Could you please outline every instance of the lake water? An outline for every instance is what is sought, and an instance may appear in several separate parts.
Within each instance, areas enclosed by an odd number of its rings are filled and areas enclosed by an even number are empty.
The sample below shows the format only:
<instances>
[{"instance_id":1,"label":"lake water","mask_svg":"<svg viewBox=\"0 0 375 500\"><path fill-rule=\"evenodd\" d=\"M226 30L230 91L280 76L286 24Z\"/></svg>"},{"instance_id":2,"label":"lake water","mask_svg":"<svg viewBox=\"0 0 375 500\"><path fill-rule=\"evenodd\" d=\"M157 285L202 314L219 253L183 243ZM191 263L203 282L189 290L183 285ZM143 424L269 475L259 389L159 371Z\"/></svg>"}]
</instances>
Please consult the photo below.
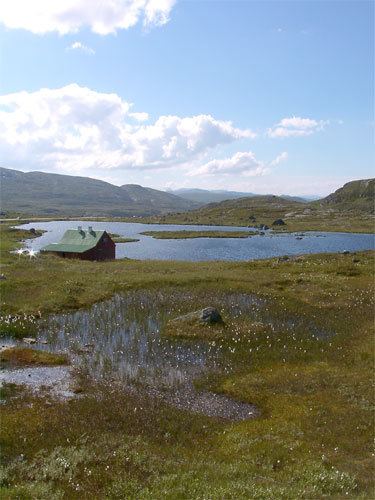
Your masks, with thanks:
<instances>
[{"instance_id":1,"label":"lake water","mask_svg":"<svg viewBox=\"0 0 375 500\"><path fill-rule=\"evenodd\" d=\"M243 227L145 224L118 222L90 222L77 220L71 221L32 222L18 227L28 229L33 228L47 230L41 237L27 241L26 246L37 251L47 244L59 242L66 230L81 226L85 229L91 224L94 229L107 231L124 237L137 238L138 242L116 244L116 258L168 260L202 261L217 260L239 261L269 258L286 255L295 255L311 253L370 250L375 248L374 234L335 233L329 232L311 232L303 233L302 239L297 239L297 233L275 233L267 230L264 235L256 235L249 238L205 238L178 240L162 240L139 234L145 231L170 231L193 230L212 231L216 230L235 231L248 229Z\"/></svg>"}]
</instances>

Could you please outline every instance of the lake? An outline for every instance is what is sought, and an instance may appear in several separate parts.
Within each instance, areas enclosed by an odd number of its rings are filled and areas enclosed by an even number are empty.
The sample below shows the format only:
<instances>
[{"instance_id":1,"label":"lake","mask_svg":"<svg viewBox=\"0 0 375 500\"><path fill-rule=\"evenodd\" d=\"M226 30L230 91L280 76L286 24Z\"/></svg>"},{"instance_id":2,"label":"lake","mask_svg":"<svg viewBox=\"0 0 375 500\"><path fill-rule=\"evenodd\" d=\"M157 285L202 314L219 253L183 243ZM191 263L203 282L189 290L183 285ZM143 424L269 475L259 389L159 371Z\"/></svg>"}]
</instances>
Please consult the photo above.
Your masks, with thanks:
<instances>
[{"instance_id":1,"label":"lake","mask_svg":"<svg viewBox=\"0 0 375 500\"><path fill-rule=\"evenodd\" d=\"M38 238L27 240L26 247L38 251L47 244L59 242L66 230L76 228L81 225L84 229L91 225L94 229L107 231L124 237L137 238L138 242L116 244L116 259L127 258L145 260L170 260L203 261L217 260L240 261L262 259L287 255L294 255L314 253L370 250L375 248L374 234L341 233L333 232L278 233L269 230L263 235L256 235L249 238L205 238L178 240L167 240L157 239L140 234L145 231L178 231L187 230L210 231L218 230L229 231L249 230L253 228L220 226L149 224L118 222L90 222L77 220L68 221L34 222L18 226L25 229L35 228L48 231ZM296 239L298 234L303 234L302 239Z\"/></svg>"}]
</instances>

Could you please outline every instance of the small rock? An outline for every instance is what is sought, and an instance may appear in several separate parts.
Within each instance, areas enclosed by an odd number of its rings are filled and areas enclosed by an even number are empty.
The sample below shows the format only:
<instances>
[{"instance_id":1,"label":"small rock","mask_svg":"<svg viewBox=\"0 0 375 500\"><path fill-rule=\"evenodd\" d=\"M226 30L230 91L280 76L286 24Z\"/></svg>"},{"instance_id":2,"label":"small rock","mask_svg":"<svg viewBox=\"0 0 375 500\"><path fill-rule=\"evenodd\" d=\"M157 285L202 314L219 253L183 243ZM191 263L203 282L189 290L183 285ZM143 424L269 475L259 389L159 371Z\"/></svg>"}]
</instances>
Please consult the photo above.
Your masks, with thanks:
<instances>
[{"instance_id":1,"label":"small rock","mask_svg":"<svg viewBox=\"0 0 375 500\"><path fill-rule=\"evenodd\" d=\"M298 240L302 240L303 239L302 236L298 236L294 239Z\"/></svg>"},{"instance_id":2,"label":"small rock","mask_svg":"<svg viewBox=\"0 0 375 500\"><path fill-rule=\"evenodd\" d=\"M176 318L171 321L174 323L191 323L208 324L212 324L223 323L222 317L217 309L212 307L207 307L201 310L195 311L190 313Z\"/></svg>"},{"instance_id":3,"label":"small rock","mask_svg":"<svg viewBox=\"0 0 375 500\"><path fill-rule=\"evenodd\" d=\"M80 348L76 349L76 353L79 355L88 354L86 353L91 353L91 349L83 347L84 348Z\"/></svg>"},{"instance_id":4,"label":"small rock","mask_svg":"<svg viewBox=\"0 0 375 500\"><path fill-rule=\"evenodd\" d=\"M0 280L6 280L7 279L5 275L4 274L0 274Z\"/></svg>"},{"instance_id":5,"label":"small rock","mask_svg":"<svg viewBox=\"0 0 375 500\"><path fill-rule=\"evenodd\" d=\"M282 226L286 225L285 221L284 221L280 218L278 219L277 219L271 224L274 226Z\"/></svg>"},{"instance_id":6,"label":"small rock","mask_svg":"<svg viewBox=\"0 0 375 500\"><path fill-rule=\"evenodd\" d=\"M344 255L347 255L351 253L349 252L351 251L346 250L342 251L343 256Z\"/></svg>"},{"instance_id":7,"label":"small rock","mask_svg":"<svg viewBox=\"0 0 375 500\"><path fill-rule=\"evenodd\" d=\"M361 260L357 258L353 258L352 262L355 263L359 263L360 261Z\"/></svg>"},{"instance_id":8,"label":"small rock","mask_svg":"<svg viewBox=\"0 0 375 500\"><path fill-rule=\"evenodd\" d=\"M277 260L277 262L281 262L288 261L290 260L289 256L285 255L280 257Z\"/></svg>"},{"instance_id":9,"label":"small rock","mask_svg":"<svg viewBox=\"0 0 375 500\"><path fill-rule=\"evenodd\" d=\"M35 338L24 338L21 340L25 343L30 344L35 344L37 342Z\"/></svg>"}]
</instances>

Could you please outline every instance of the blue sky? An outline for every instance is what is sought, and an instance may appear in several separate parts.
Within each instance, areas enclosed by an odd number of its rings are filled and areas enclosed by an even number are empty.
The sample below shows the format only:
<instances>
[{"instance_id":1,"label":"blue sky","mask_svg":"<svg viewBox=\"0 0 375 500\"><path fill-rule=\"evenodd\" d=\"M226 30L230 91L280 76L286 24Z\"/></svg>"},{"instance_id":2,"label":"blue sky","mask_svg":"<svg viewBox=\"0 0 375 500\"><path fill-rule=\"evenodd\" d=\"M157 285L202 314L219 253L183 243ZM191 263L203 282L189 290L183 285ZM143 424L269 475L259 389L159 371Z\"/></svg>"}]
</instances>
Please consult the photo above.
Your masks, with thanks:
<instances>
[{"instance_id":1,"label":"blue sky","mask_svg":"<svg viewBox=\"0 0 375 500\"><path fill-rule=\"evenodd\" d=\"M349 180L373 176L374 155L373 132L373 3L365 1L198 1L142 0L134 7L135 1L115 0L116 10L96 9L99 0L69 0L65 2L36 0L13 0L10 5L0 7L1 67L0 96L0 150L2 166L24 170L38 170L96 177L116 184L135 183L158 188L198 187L282 194L325 195Z\"/></svg>"}]
</instances>

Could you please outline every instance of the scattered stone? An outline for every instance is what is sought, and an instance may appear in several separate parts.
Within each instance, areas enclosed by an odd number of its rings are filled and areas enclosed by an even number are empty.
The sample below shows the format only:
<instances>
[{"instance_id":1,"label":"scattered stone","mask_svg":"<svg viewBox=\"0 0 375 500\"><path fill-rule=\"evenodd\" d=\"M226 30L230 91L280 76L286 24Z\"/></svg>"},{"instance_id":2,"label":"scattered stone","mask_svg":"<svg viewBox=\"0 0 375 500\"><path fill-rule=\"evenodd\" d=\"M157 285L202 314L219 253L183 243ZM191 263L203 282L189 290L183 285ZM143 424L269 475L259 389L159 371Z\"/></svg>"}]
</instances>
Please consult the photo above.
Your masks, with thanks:
<instances>
[{"instance_id":1,"label":"scattered stone","mask_svg":"<svg viewBox=\"0 0 375 500\"><path fill-rule=\"evenodd\" d=\"M302 240L303 239L302 236L298 236L294 239L298 240Z\"/></svg>"},{"instance_id":2,"label":"scattered stone","mask_svg":"<svg viewBox=\"0 0 375 500\"><path fill-rule=\"evenodd\" d=\"M5 275L4 274L0 274L0 280L6 280L7 279Z\"/></svg>"},{"instance_id":3,"label":"scattered stone","mask_svg":"<svg viewBox=\"0 0 375 500\"><path fill-rule=\"evenodd\" d=\"M26 337L22 339L23 342L29 344L34 344L38 341L34 338L30 338Z\"/></svg>"},{"instance_id":4,"label":"scattered stone","mask_svg":"<svg viewBox=\"0 0 375 500\"><path fill-rule=\"evenodd\" d=\"M83 388L79 386L75 386L71 388L71 390L73 393L74 394L79 394L83 393Z\"/></svg>"},{"instance_id":5,"label":"scattered stone","mask_svg":"<svg viewBox=\"0 0 375 500\"><path fill-rule=\"evenodd\" d=\"M49 342L46 340L42 340L38 342L41 344L47 345Z\"/></svg>"},{"instance_id":6,"label":"scattered stone","mask_svg":"<svg viewBox=\"0 0 375 500\"><path fill-rule=\"evenodd\" d=\"M29 231L30 233L35 235L36 233L36 229L34 228L30 228Z\"/></svg>"},{"instance_id":7,"label":"scattered stone","mask_svg":"<svg viewBox=\"0 0 375 500\"><path fill-rule=\"evenodd\" d=\"M274 226L283 226L287 224L280 218L278 219L277 219L271 224Z\"/></svg>"},{"instance_id":8,"label":"scattered stone","mask_svg":"<svg viewBox=\"0 0 375 500\"><path fill-rule=\"evenodd\" d=\"M349 255L350 253L350 251L346 250L345 250L341 252L343 255Z\"/></svg>"},{"instance_id":9,"label":"scattered stone","mask_svg":"<svg viewBox=\"0 0 375 500\"><path fill-rule=\"evenodd\" d=\"M265 232L264 231L260 231L259 234L260 236L264 236L265 234Z\"/></svg>"},{"instance_id":10,"label":"scattered stone","mask_svg":"<svg viewBox=\"0 0 375 500\"><path fill-rule=\"evenodd\" d=\"M357 258L353 258L352 262L355 263L359 263L360 261L361 260Z\"/></svg>"},{"instance_id":11,"label":"scattered stone","mask_svg":"<svg viewBox=\"0 0 375 500\"><path fill-rule=\"evenodd\" d=\"M89 353L93 352L92 351L91 349L84 347L76 349L76 353L79 355L83 355Z\"/></svg>"},{"instance_id":12,"label":"scattered stone","mask_svg":"<svg viewBox=\"0 0 375 500\"><path fill-rule=\"evenodd\" d=\"M289 256L285 255L280 257L277 260L277 262L281 262L288 261L290 260Z\"/></svg>"}]
</instances>

